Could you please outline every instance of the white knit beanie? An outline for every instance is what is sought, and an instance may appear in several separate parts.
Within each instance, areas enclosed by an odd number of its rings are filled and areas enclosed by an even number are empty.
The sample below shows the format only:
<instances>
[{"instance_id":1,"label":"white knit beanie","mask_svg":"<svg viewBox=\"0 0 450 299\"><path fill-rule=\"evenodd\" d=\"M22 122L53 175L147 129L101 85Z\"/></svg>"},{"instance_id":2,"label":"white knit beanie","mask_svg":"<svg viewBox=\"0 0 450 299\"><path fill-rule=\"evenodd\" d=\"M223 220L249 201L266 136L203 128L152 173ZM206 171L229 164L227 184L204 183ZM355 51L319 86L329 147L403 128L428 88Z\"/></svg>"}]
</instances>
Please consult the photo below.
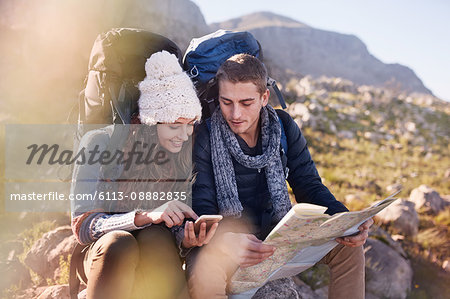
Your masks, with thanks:
<instances>
[{"instance_id":1,"label":"white knit beanie","mask_svg":"<svg viewBox=\"0 0 450 299\"><path fill-rule=\"evenodd\" d=\"M192 82L186 73L182 69L176 56L165 51L155 53L148 58L145 65L146 75L145 79L139 83L138 87L141 93L138 103L139 107L139 114L141 123L149 125L154 125L158 123L174 123L179 117L190 119L200 119L201 115L201 105Z\"/></svg>"}]
</instances>

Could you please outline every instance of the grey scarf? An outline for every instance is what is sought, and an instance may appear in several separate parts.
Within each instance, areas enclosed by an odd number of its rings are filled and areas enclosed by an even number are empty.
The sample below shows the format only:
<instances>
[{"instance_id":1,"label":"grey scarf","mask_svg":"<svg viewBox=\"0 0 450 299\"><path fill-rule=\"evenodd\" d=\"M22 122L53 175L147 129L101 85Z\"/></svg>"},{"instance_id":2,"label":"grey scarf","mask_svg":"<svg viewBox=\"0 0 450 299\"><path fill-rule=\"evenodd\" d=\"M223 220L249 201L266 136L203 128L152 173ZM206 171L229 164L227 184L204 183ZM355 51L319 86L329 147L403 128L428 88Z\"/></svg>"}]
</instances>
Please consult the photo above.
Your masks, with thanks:
<instances>
[{"instance_id":1,"label":"grey scarf","mask_svg":"<svg viewBox=\"0 0 450 299\"><path fill-rule=\"evenodd\" d=\"M235 174L233 166L232 157L239 163L247 168L258 169L263 168L266 175L268 188L271 198L274 211L274 217L277 222L288 212L291 207L282 164L280 156L280 148L281 126L278 120L278 116L273 108L268 106L262 108L261 115L261 133L263 154L253 157L244 154L235 135L231 130L223 116L220 108L216 109L211 119L211 142L212 160L216 189L219 210L221 215L240 217L243 209L242 205L239 199Z\"/></svg>"}]
</instances>

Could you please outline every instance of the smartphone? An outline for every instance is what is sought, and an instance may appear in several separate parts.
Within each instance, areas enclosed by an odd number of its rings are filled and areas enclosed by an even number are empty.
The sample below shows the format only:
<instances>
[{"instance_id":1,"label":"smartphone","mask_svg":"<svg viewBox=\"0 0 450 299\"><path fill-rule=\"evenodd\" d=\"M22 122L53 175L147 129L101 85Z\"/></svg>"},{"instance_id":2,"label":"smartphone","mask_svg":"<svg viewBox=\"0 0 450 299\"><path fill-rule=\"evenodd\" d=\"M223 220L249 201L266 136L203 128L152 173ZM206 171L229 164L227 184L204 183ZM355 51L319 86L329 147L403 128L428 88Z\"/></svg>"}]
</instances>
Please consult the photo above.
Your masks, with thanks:
<instances>
[{"instance_id":1,"label":"smartphone","mask_svg":"<svg viewBox=\"0 0 450 299\"><path fill-rule=\"evenodd\" d=\"M208 231L214 223L216 223L220 222L223 218L223 216L221 215L202 215L195 221L194 226L194 230L197 235L200 231L200 227L202 223L206 223L206 230Z\"/></svg>"}]
</instances>

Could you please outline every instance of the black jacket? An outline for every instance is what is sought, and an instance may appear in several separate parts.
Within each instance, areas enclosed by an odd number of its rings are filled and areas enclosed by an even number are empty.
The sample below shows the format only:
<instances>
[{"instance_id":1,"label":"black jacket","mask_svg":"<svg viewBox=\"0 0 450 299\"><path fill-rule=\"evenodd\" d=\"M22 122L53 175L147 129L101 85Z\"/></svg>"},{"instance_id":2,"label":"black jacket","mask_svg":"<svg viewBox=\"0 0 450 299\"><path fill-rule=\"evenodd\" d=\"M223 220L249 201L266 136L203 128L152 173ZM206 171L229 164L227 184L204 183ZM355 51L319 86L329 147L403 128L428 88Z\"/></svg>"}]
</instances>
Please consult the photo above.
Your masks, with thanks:
<instances>
[{"instance_id":1,"label":"black jacket","mask_svg":"<svg viewBox=\"0 0 450 299\"><path fill-rule=\"evenodd\" d=\"M287 180L293 191L297 202L311 203L328 207L326 213L331 214L339 212L348 211L344 205L338 201L323 184L308 150L306 141L299 128L289 114L282 110L275 110L283 123L288 145L287 158L287 165L289 172ZM194 211L199 215L210 214L219 214L211 155L211 150L209 130L205 122L196 127L193 155L194 161L194 172L197 176L193 186L192 201ZM249 217L256 227L260 227L263 212L271 207L269 193L264 170L246 168L238 163L232 157L235 172L239 198L244 209L243 214ZM240 145L244 153L253 156L262 153L261 138L259 138L257 145L250 149L243 139L237 136Z\"/></svg>"}]
</instances>

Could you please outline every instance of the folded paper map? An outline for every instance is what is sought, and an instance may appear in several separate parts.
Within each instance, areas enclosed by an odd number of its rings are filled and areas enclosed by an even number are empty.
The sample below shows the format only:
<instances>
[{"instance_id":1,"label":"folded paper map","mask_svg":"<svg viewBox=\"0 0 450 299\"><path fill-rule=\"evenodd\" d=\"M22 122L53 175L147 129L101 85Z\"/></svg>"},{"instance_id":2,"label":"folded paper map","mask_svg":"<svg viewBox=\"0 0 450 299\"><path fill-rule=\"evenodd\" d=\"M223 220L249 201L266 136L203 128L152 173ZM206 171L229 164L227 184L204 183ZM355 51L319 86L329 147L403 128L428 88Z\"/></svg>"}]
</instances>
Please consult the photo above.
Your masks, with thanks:
<instances>
[{"instance_id":1,"label":"folded paper map","mask_svg":"<svg viewBox=\"0 0 450 299\"><path fill-rule=\"evenodd\" d=\"M359 211L338 213L331 216L323 213L328 208L316 205L302 203L294 205L291 209L265 239L264 244L272 245L277 248L272 256L259 264L246 268L239 268L232 278L229 288L232 294L236 294L260 287L268 281L280 278L293 276L307 269L316 263L338 244L334 239L338 237L348 236L359 232L358 227L364 222L385 208L395 200L395 196L400 190L390 196L366 209Z\"/></svg>"}]
</instances>

